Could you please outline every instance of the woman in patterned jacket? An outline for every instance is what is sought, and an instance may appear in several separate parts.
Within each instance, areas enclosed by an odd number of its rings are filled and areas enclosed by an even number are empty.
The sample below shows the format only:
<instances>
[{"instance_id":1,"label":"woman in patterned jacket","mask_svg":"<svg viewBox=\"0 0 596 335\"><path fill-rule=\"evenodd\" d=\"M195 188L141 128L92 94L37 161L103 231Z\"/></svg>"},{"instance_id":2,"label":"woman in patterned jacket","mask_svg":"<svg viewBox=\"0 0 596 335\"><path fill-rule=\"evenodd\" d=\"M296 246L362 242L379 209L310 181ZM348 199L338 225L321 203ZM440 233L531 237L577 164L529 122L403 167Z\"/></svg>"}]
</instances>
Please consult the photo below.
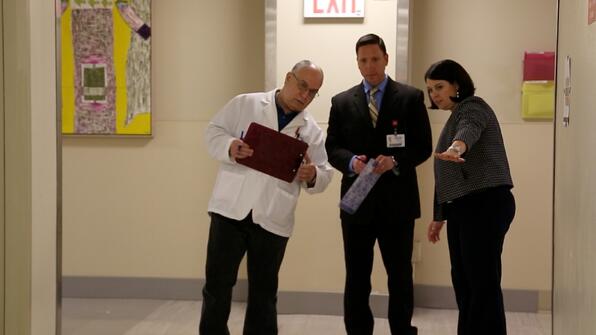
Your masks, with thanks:
<instances>
[{"instance_id":1,"label":"woman in patterned jacket","mask_svg":"<svg viewBox=\"0 0 596 335\"><path fill-rule=\"evenodd\" d=\"M458 335L482 334L487 335L506 335L506 325L501 286L501 256L504 239L515 213L515 200L510 190L513 186L508 162L499 124L495 114L489 105L481 98L474 95L475 89L472 79L463 67L453 60L442 60L430 66L425 75L427 89L432 108L452 111L439 137L436 149L434 165L435 181L434 214L427 233L429 241L436 243L443 225L447 222L447 235L450 255L452 280L459 310Z\"/></svg>"}]
</instances>

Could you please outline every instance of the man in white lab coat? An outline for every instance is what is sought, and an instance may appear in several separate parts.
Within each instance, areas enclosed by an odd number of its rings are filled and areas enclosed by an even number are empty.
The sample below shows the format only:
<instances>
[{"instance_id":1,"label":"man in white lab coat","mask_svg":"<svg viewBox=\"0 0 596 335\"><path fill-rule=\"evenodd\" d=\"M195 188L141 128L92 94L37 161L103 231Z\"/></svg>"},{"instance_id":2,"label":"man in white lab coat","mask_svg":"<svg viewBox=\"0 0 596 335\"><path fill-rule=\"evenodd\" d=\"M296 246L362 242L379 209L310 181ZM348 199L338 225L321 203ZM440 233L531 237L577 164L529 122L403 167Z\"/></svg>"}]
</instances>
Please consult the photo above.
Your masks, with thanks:
<instances>
[{"instance_id":1,"label":"man in white lab coat","mask_svg":"<svg viewBox=\"0 0 596 335\"><path fill-rule=\"evenodd\" d=\"M276 311L278 275L288 239L293 230L295 209L300 190L304 189L309 193L322 192L330 182L333 172L327 161L324 134L311 115L304 110L317 95L323 81L322 69L307 59L298 63L286 74L283 87L269 92L242 94L233 98L214 116L205 133L209 154L221 163L208 209L211 217L206 266L206 281L203 290L203 304L199 329L200 335L229 335L227 324L230 311L232 289L236 282L239 265L246 252L249 290L243 335L277 335L277 315ZM288 183L237 163L236 159L252 156L253 149L242 140L242 136L252 121L302 140L308 144L306 159L299 169L294 182Z\"/></svg>"}]
</instances>

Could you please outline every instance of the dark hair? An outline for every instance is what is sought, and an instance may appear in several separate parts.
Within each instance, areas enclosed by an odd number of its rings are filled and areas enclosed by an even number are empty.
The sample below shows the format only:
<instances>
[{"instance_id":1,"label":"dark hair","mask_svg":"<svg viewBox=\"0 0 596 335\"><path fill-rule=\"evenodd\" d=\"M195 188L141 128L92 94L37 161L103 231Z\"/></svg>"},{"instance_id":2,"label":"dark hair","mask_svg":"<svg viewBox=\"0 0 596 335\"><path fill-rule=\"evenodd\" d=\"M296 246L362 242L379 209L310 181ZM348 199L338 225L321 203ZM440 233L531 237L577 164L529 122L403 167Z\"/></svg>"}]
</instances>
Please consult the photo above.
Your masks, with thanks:
<instances>
[{"instance_id":1,"label":"dark hair","mask_svg":"<svg viewBox=\"0 0 596 335\"><path fill-rule=\"evenodd\" d=\"M470 96L473 96L475 92L474 84L470 76L467 72L461 65L454 61L449 59L445 59L432 64L426 72L424 78L426 82L427 79L434 80L444 80L452 84L458 84L458 97L450 97L452 101L457 103ZM429 96L431 103L431 108L436 109L438 108Z\"/></svg>"},{"instance_id":2,"label":"dark hair","mask_svg":"<svg viewBox=\"0 0 596 335\"><path fill-rule=\"evenodd\" d=\"M359 38L356 44L355 50L356 49L357 54L360 47L366 45L378 45L384 54L386 54L386 47L384 42L382 38L375 34L370 33Z\"/></svg>"}]
</instances>

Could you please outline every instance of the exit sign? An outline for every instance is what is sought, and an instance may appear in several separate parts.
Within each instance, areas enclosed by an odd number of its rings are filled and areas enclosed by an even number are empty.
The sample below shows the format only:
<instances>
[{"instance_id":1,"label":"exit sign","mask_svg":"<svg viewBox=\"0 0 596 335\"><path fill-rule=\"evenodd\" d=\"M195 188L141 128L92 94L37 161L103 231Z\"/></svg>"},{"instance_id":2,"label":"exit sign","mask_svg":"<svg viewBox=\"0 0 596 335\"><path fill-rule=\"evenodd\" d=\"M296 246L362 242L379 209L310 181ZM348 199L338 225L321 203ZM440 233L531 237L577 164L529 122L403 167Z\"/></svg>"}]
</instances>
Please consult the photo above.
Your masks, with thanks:
<instances>
[{"instance_id":1,"label":"exit sign","mask_svg":"<svg viewBox=\"0 0 596 335\"><path fill-rule=\"evenodd\" d=\"M304 0L304 18L364 18L364 4L365 0Z\"/></svg>"}]
</instances>

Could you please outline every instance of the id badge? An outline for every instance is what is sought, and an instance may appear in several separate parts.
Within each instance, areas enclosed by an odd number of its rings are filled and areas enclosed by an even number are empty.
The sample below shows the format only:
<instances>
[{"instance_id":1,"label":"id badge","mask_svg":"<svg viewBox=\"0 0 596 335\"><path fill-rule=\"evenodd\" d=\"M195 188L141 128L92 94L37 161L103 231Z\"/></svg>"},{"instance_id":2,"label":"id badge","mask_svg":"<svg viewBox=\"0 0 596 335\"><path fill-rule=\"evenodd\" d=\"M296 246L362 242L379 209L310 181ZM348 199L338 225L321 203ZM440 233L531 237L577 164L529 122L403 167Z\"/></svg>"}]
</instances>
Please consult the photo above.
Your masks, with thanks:
<instances>
[{"instance_id":1,"label":"id badge","mask_svg":"<svg viewBox=\"0 0 596 335\"><path fill-rule=\"evenodd\" d=\"M405 135L403 134L389 134L387 135L386 136L387 148L392 148L405 147Z\"/></svg>"}]
</instances>

